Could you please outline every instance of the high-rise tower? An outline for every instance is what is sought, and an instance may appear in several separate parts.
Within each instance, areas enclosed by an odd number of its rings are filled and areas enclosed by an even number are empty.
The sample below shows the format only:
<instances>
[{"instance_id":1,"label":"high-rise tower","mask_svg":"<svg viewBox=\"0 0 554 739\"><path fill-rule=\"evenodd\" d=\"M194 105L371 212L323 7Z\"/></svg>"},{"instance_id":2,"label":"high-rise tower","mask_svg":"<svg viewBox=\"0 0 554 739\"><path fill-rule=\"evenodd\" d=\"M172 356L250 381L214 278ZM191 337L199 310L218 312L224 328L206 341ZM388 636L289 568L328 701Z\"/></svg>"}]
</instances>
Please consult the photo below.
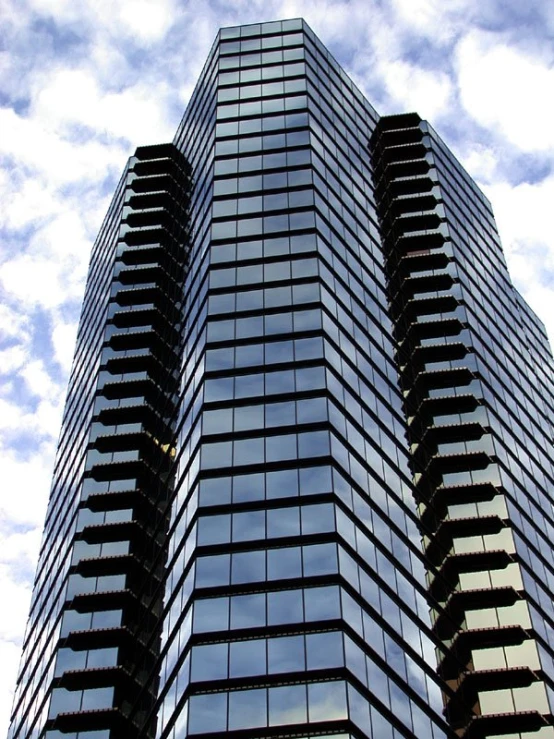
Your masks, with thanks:
<instances>
[{"instance_id":1,"label":"high-rise tower","mask_svg":"<svg viewBox=\"0 0 554 739\"><path fill-rule=\"evenodd\" d=\"M543 329L509 282L489 204L432 129L415 114L380 118L303 21L293 20L221 30L173 143L139 148L130 159L94 246L9 739L181 739L186 736L392 738L553 738L553 549L552 363Z\"/></svg>"}]
</instances>

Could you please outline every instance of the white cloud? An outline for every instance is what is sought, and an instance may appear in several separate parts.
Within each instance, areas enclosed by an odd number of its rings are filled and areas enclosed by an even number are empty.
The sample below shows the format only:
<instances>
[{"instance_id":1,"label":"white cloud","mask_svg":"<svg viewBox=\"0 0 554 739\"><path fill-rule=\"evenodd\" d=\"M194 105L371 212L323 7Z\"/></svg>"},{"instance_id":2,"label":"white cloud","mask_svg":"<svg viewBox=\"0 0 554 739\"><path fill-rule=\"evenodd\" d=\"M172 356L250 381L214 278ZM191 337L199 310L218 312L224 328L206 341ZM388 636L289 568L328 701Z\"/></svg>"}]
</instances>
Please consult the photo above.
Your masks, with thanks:
<instances>
[{"instance_id":1,"label":"white cloud","mask_svg":"<svg viewBox=\"0 0 554 739\"><path fill-rule=\"evenodd\" d=\"M168 94L167 85L160 83L157 87L157 104L152 106L152 91L149 85L139 82L121 91L108 91L100 89L95 71L91 68L56 70L48 79L44 80L32 106L32 115L43 122L50 130L70 135L72 125L78 124L99 134L103 133L132 142L136 145L143 142L172 139L175 127L169 125L163 113L163 103Z\"/></svg>"},{"instance_id":2,"label":"white cloud","mask_svg":"<svg viewBox=\"0 0 554 739\"><path fill-rule=\"evenodd\" d=\"M68 323L59 320L54 327L52 333L52 339L56 361L63 369L65 373L69 373L73 359L78 322L75 321Z\"/></svg>"},{"instance_id":3,"label":"white cloud","mask_svg":"<svg viewBox=\"0 0 554 739\"><path fill-rule=\"evenodd\" d=\"M452 85L448 75L442 72L427 70L405 61L381 62L381 72L387 91L391 98L392 112L416 110L424 118L435 121L447 108L452 90Z\"/></svg>"},{"instance_id":4,"label":"white cloud","mask_svg":"<svg viewBox=\"0 0 554 739\"><path fill-rule=\"evenodd\" d=\"M456 51L457 71L461 102L467 113L480 123L501 134L522 151L538 151L554 148L554 97L551 93L554 88L554 67L550 67L540 58L534 58L498 39L497 35L480 31L472 31L461 40Z\"/></svg>"},{"instance_id":5,"label":"white cloud","mask_svg":"<svg viewBox=\"0 0 554 739\"><path fill-rule=\"evenodd\" d=\"M484 188L493 205L495 214L512 277L516 286L545 323L550 337L554 342L554 240L551 227L551 213L554 200L554 174L535 184L523 183L514 186L501 181Z\"/></svg>"}]
</instances>

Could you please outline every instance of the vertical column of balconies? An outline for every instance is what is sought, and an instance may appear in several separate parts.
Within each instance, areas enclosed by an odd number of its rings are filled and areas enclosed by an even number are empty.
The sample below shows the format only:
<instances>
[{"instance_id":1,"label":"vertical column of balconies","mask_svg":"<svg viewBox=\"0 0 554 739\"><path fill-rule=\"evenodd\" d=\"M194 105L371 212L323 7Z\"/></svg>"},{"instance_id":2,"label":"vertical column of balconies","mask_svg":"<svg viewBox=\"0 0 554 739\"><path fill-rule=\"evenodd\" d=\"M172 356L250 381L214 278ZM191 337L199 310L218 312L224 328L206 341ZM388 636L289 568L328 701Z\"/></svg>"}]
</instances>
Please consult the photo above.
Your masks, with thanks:
<instances>
[{"instance_id":1,"label":"vertical column of balconies","mask_svg":"<svg viewBox=\"0 0 554 739\"><path fill-rule=\"evenodd\" d=\"M139 148L130 162L114 265L114 269L87 456L87 462L67 596L49 726L54 734L103 730L102 736L131 738L136 733L126 714L139 698L145 712L153 704L155 685L144 691L141 684L154 665L159 644L158 628L166 537L163 523L175 449L174 436L180 353L181 294L186 266L187 172L178 152L171 144Z\"/></svg>"},{"instance_id":2,"label":"vertical column of balconies","mask_svg":"<svg viewBox=\"0 0 554 739\"><path fill-rule=\"evenodd\" d=\"M483 391L472 349L459 282L458 268L441 198L440 176L435 166L425 123L415 113L382 118L371 143L388 278L390 308L397 341L397 356L406 413L413 474L423 533L423 544L429 564L428 580L434 630L446 648L439 658L439 670L451 690L444 695L446 715L458 735L466 739L531 731L546 725L540 711L524 711L510 706L495 708L503 692L529 688L539 677L528 665L489 667L488 656L500 648L506 654L530 638L526 616L521 611L522 584L502 490L499 485ZM494 612L494 619L480 617Z\"/></svg>"}]
</instances>

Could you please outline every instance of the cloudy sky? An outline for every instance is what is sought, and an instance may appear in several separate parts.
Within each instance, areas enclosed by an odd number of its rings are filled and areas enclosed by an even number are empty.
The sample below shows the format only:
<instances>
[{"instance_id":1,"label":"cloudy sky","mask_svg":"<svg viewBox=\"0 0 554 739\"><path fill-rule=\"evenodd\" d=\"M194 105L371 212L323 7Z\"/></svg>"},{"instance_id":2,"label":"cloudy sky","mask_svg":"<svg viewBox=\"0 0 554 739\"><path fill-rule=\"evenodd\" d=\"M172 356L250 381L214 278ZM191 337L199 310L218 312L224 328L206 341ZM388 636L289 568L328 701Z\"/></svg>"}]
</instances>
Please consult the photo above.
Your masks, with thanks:
<instances>
[{"instance_id":1,"label":"cloudy sky","mask_svg":"<svg viewBox=\"0 0 554 739\"><path fill-rule=\"evenodd\" d=\"M123 165L136 146L171 139L219 26L303 16L336 56L381 114L415 110L430 120L493 202L514 282L554 335L554 230L550 222L554 206L554 4L547 0L286 0L82 0L0 0L0 104L0 379L0 452L2 460L0 514L0 737L7 724L45 507L90 248Z\"/></svg>"}]
</instances>

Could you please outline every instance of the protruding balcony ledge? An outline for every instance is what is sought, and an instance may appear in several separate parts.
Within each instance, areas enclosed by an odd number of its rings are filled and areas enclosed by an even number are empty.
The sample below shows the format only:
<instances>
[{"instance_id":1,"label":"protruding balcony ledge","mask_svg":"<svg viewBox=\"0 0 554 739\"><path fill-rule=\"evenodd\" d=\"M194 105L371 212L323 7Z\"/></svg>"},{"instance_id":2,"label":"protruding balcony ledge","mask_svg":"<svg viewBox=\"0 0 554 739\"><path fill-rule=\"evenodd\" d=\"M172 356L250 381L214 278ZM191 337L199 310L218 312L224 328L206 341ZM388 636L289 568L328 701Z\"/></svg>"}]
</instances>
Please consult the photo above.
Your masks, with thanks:
<instances>
[{"instance_id":1,"label":"protruding balcony ledge","mask_svg":"<svg viewBox=\"0 0 554 739\"><path fill-rule=\"evenodd\" d=\"M119 491L113 491L88 495L84 502L87 508L93 511L105 511L124 510L132 508L138 509L143 513L152 515L156 508L156 501L152 500L144 491L136 489L131 490Z\"/></svg>"},{"instance_id":2,"label":"protruding balcony ledge","mask_svg":"<svg viewBox=\"0 0 554 739\"><path fill-rule=\"evenodd\" d=\"M465 616L465 611L510 606L521 599L521 595L511 586L498 587L486 588L458 591L453 592L448 600L444 609L438 616L433 626L433 630L440 639L453 638Z\"/></svg>"},{"instance_id":3,"label":"protruding balcony ledge","mask_svg":"<svg viewBox=\"0 0 554 739\"><path fill-rule=\"evenodd\" d=\"M413 193L401 195L387 200L387 208L383 215L385 219L390 219L391 223L394 218L402 217L407 214L418 213L420 214L429 211L434 211L439 201L434 195L428 193Z\"/></svg>"},{"instance_id":4,"label":"protruding balcony ledge","mask_svg":"<svg viewBox=\"0 0 554 739\"><path fill-rule=\"evenodd\" d=\"M181 215L185 210L182 204L175 200L173 196L166 190L157 190L139 194L128 192L127 206L133 209L134 212L138 214L142 211L154 209L162 209L172 213L175 212Z\"/></svg>"},{"instance_id":5,"label":"protruding balcony ledge","mask_svg":"<svg viewBox=\"0 0 554 739\"><path fill-rule=\"evenodd\" d=\"M491 535L499 533L506 525L505 521L497 515L489 515L449 519L444 519L433 534L429 543L426 548L426 556L438 566L450 552L454 538L461 537Z\"/></svg>"},{"instance_id":6,"label":"protruding balcony ledge","mask_svg":"<svg viewBox=\"0 0 554 739\"><path fill-rule=\"evenodd\" d=\"M89 544L99 544L108 542L133 540L147 536L145 528L136 520L119 522L98 524L86 526L80 533L78 537Z\"/></svg>"},{"instance_id":7,"label":"protruding balcony ledge","mask_svg":"<svg viewBox=\"0 0 554 739\"><path fill-rule=\"evenodd\" d=\"M84 613L99 610L111 610L121 608L133 604L134 608L137 604L136 595L130 590L125 589L123 590L103 591L78 594L74 596L68 604L68 608Z\"/></svg>"},{"instance_id":8,"label":"protruding balcony ledge","mask_svg":"<svg viewBox=\"0 0 554 739\"><path fill-rule=\"evenodd\" d=\"M130 306L144 304L154 304L163 310L165 306L171 303L167 295L159 285L153 286L144 286L138 285L133 287L118 289L114 296L115 301L118 305L125 306Z\"/></svg>"},{"instance_id":9,"label":"protruding balcony ledge","mask_svg":"<svg viewBox=\"0 0 554 739\"><path fill-rule=\"evenodd\" d=\"M176 288L177 284L175 283L174 276L160 266L135 266L124 268L120 270L117 276L118 281L124 285L138 285L145 283L155 282L166 290L170 287Z\"/></svg>"},{"instance_id":10,"label":"protruding balcony ledge","mask_svg":"<svg viewBox=\"0 0 554 739\"><path fill-rule=\"evenodd\" d=\"M457 317L437 317L431 320L419 321L413 322L406 327L399 326L394 332L402 342L402 346L408 351L413 351L418 344L423 340L428 339L439 339L459 335L465 327L464 323Z\"/></svg>"},{"instance_id":11,"label":"protruding balcony ledge","mask_svg":"<svg viewBox=\"0 0 554 739\"><path fill-rule=\"evenodd\" d=\"M515 559L505 550L499 549L455 554L453 553L448 554L440 567L438 575L433 578L429 586L430 595L440 602L446 600L459 581L460 574L465 573L504 569Z\"/></svg>"},{"instance_id":12,"label":"protruding balcony ledge","mask_svg":"<svg viewBox=\"0 0 554 739\"><path fill-rule=\"evenodd\" d=\"M128 423L140 422L152 426L157 423L163 423L160 414L161 409L154 409L147 401L137 404L105 408L100 411L94 419L106 425L116 425Z\"/></svg>"},{"instance_id":13,"label":"protruding balcony ledge","mask_svg":"<svg viewBox=\"0 0 554 739\"><path fill-rule=\"evenodd\" d=\"M448 238L442 232L437 230L437 226L432 228L433 229L413 231L410 233L403 233L398 235L393 248L397 251L399 255L403 255L416 249L437 249L442 247Z\"/></svg>"},{"instance_id":14,"label":"protruding balcony ledge","mask_svg":"<svg viewBox=\"0 0 554 739\"><path fill-rule=\"evenodd\" d=\"M175 332L173 336L168 336L169 344L154 328L141 330L137 329L124 333L116 333L111 336L108 345L116 351L131 351L142 348L149 348L157 356L162 357L177 352L174 346L177 336Z\"/></svg>"},{"instance_id":15,"label":"protruding balcony ledge","mask_svg":"<svg viewBox=\"0 0 554 739\"><path fill-rule=\"evenodd\" d=\"M125 646L135 644L135 636L127 627L111 627L111 628L71 631L62 641L63 646L77 650L82 650L92 648L101 648Z\"/></svg>"},{"instance_id":16,"label":"protruding balcony ledge","mask_svg":"<svg viewBox=\"0 0 554 739\"><path fill-rule=\"evenodd\" d=\"M143 476L152 477L153 471L146 459L139 459L137 460L113 461L96 464L89 470L89 476L98 481L106 481L125 480Z\"/></svg>"},{"instance_id":17,"label":"protruding balcony ledge","mask_svg":"<svg viewBox=\"0 0 554 739\"><path fill-rule=\"evenodd\" d=\"M409 299L401 308L398 304L393 307L393 312L397 314L397 318L411 324L418 316L436 315L453 312L460 304L457 298L449 294L427 297L416 297ZM413 332L411 325L409 329Z\"/></svg>"},{"instance_id":18,"label":"protruding balcony ledge","mask_svg":"<svg viewBox=\"0 0 554 739\"><path fill-rule=\"evenodd\" d=\"M534 732L552 724L551 717L544 716L537 711L522 711L520 712L502 713L474 716L459 736L463 739L484 739L488 737L525 732Z\"/></svg>"},{"instance_id":19,"label":"protruding balcony ledge","mask_svg":"<svg viewBox=\"0 0 554 739\"><path fill-rule=\"evenodd\" d=\"M450 289L454 283L453 277L447 272L439 272L432 274L428 274L417 276L408 276L403 279L400 288L400 292L404 295L408 295L413 296L420 293Z\"/></svg>"},{"instance_id":20,"label":"protruding balcony ledge","mask_svg":"<svg viewBox=\"0 0 554 739\"><path fill-rule=\"evenodd\" d=\"M391 270L391 279L403 278L424 271L444 269L449 265L450 257L444 252L434 251L428 248L414 248L400 255L394 254L393 260L394 264Z\"/></svg>"},{"instance_id":21,"label":"protruding balcony ledge","mask_svg":"<svg viewBox=\"0 0 554 739\"><path fill-rule=\"evenodd\" d=\"M70 691L96 688L120 685L124 683L128 685L132 682L131 674L120 666L110 666L108 667L100 667L77 670L69 670L65 672L59 677L54 680L55 687L61 687Z\"/></svg>"},{"instance_id":22,"label":"protruding balcony ledge","mask_svg":"<svg viewBox=\"0 0 554 739\"><path fill-rule=\"evenodd\" d=\"M147 244L149 245L140 246L124 249L120 256L121 262L128 267L135 267L146 266L147 264L156 263L167 271L172 272L182 267L182 263L178 259L178 248L170 249L166 246L159 244Z\"/></svg>"},{"instance_id":23,"label":"protruding balcony ledge","mask_svg":"<svg viewBox=\"0 0 554 739\"><path fill-rule=\"evenodd\" d=\"M111 319L111 323L118 328L129 328L154 325L156 321L162 320L163 325L167 323L164 313L160 311L157 307L151 305L147 307L133 308L126 308L115 311Z\"/></svg>"},{"instance_id":24,"label":"protruding balcony ledge","mask_svg":"<svg viewBox=\"0 0 554 739\"><path fill-rule=\"evenodd\" d=\"M147 378L114 380L113 382L106 382L99 390L98 394L110 400L117 400L147 396L150 398L156 398L165 394L158 385L151 379Z\"/></svg>"},{"instance_id":25,"label":"protruding balcony ledge","mask_svg":"<svg viewBox=\"0 0 554 739\"><path fill-rule=\"evenodd\" d=\"M455 679L463 668L470 662L473 650L520 645L526 640L531 638L531 634L519 625L508 625L458 631L452 640L449 649L444 655L438 666L438 672L445 679Z\"/></svg>"},{"instance_id":26,"label":"protruding balcony ledge","mask_svg":"<svg viewBox=\"0 0 554 739\"><path fill-rule=\"evenodd\" d=\"M152 436L145 430L128 433L123 432L119 433L116 432L105 435L99 435L89 447L95 449L103 453L108 452L112 452L143 449L151 444L152 440Z\"/></svg>"},{"instance_id":27,"label":"protruding balcony ledge","mask_svg":"<svg viewBox=\"0 0 554 739\"><path fill-rule=\"evenodd\" d=\"M139 193L145 193L158 191L162 190L171 193L179 192L184 195L186 190L185 183L179 181L179 177L175 178L174 173L165 172L163 173L135 175L129 183L128 188L134 192ZM129 175L133 176L133 171L131 170Z\"/></svg>"},{"instance_id":28,"label":"protruding balcony ledge","mask_svg":"<svg viewBox=\"0 0 554 739\"><path fill-rule=\"evenodd\" d=\"M427 465L426 471L433 477L447 473L472 471L485 469L495 461L484 451L472 451L470 452L464 452L448 454L435 454L429 461Z\"/></svg>"},{"instance_id":29,"label":"protruding balcony ledge","mask_svg":"<svg viewBox=\"0 0 554 739\"><path fill-rule=\"evenodd\" d=\"M178 246L176 239L176 235L172 231L160 224L153 224L130 228L120 237L120 241L129 246L142 246L147 245L151 246L160 244L164 246L169 245Z\"/></svg>"},{"instance_id":30,"label":"protruding balcony ledge","mask_svg":"<svg viewBox=\"0 0 554 739\"><path fill-rule=\"evenodd\" d=\"M513 667L507 668L473 671L468 671L462 674L455 692L446 705L446 713L452 725L459 725L466 722L473 712L472 707L479 701L479 691L487 691L527 687L541 678L528 667Z\"/></svg>"},{"instance_id":31,"label":"protruding balcony ledge","mask_svg":"<svg viewBox=\"0 0 554 739\"><path fill-rule=\"evenodd\" d=\"M400 127L392 129L384 129L377 133L376 146L382 149L386 147L395 146L412 143L420 142L423 136L423 131L419 127L418 122L409 127Z\"/></svg>"},{"instance_id":32,"label":"protruding balcony ledge","mask_svg":"<svg viewBox=\"0 0 554 739\"><path fill-rule=\"evenodd\" d=\"M421 419L432 420L435 415L448 415L454 413L466 413L474 411L479 406L479 400L471 393L457 394L446 395L439 397L427 397L422 400L418 407L414 418L414 422Z\"/></svg>"},{"instance_id":33,"label":"protruding balcony ledge","mask_svg":"<svg viewBox=\"0 0 554 739\"><path fill-rule=\"evenodd\" d=\"M119 555L95 557L81 559L77 564L71 567L71 572L85 577L135 573L144 567L144 563L140 561L137 557L131 554L123 554Z\"/></svg>"},{"instance_id":34,"label":"protruding balcony ledge","mask_svg":"<svg viewBox=\"0 0 554 739\"><path fill-rule=\"evenodd\" d=\"M484 435L488 433L488 429L478 422L471 422L463 423L456 424L449 424L428 426L423 433L421 439L422 443L427 444L447 443L458 441L467 441L480 439Z\"/></svg>"},{"instance_id":35,"label":"protruding balcony ledge","mask_svg":"<svg viewBox=\"0 0 554 739\"><path fill-rule=\"evenodd\" d=\"M475 483L470 483L459 485L445 486L441 484L433 486L427 475L422 475L416 482L416 494L420 503L428 507L419 514L426 528L431 529L436 528L437 520L441 520L445 517L447 506L465 503L471 503L491 500L497 495L501 494L501 490L491 482Z\"/></svg>"},{"instance_id":36,"label":"protruding balcony ledge","mask_svg":"<svg viewBox=\"0 0 554 739\"><path fill-rule=\"evenodd\" d=\"M392 163L411 161L420 159L425 157L427 153L427 147L422 143L421 139L417 142L408 142L395 145L388 145L382 148L380 153L379 160L380 164L384 165Z\"/></svg>"},{"instance_id":37,"label":"protruding balcony ledge","mask_svg":"<svg viewBox=\"0 0 554 739\"><path fill-rule=\"evenodd\" d=\"M171 210L165 205L156 205L135 209L128 204L123 211L122 223L130 228L138 228L162 226L166 228L168 224L172 224L176 223L172 216Z\"/></svg>"},{"instance_id":38,"label":"protruding balcony ledge","mask_svg":"<svg viewBox=\"0 0 554 739\"><path fill-rule=\"evenodd\" d=\"M440 215L432 210L420 212L419 213L411 212L399 214L393 217L390 213L387 220L383 225L385 243L398 245L399 239L410 238L416 234L424 233L428 234L433 233L439 229L442 221L443 220Z\"/></svg>"},{"instance_id":39,"label":"protruding balcony ledge","mask_svg":"<svg viewBox=\"0 0 554 739\"><path fill-rule=\"evenodd\" d=\"M134 171L139 176L163 175L174 170L176 165L173 159L168 156L161 156L159 157L143 160L134 161L131 167L131 171Z\"/></svg>"},{"instance_id":40,"label":"protruding balcony ledge","mask_svg":"<svg viewBox=\"0 0 554 739\"><path fill-rule=\"evenodd\" d=\"M140 331L144 329L149 330L154 330L158 336L162 336L165 343L172 344L177 342L179 338L179 333L177 329L158 308L151 307L146 309L128 310L117 311L114 315L111 322L117 328ZM114 334L114 336L119 336L122 334Z\"/></svg>"},{"instance_id":41,"label":"protruding balcony ledge","mask_svg":"<svg viewBox=\"0 0 554 739\"><path fill-rule=\"evenodd\" d=\"M161 440L154 434L144 430L131 433L118 433L108 434L104 436L98 436L90 447L104 453L122 451L141 450L146 458L152 461L165 454L171 456L172 449L167 442Z\"/></svg>"},{"instance_id":42,"label":"protruding balcony ledge","mask_svg":"<svg viewBox=\"0 0 554 739\"><path fill-rule=\"evenodd\" d=\"M124 733L119 736L125 736L126 739L132 739L137 735L137 731L119 709L113 708L101 709L61 713L54 719L47 722L46 727L47 729L59 731L63 733L69 733L81 731L89 731L107 729L117 729Z\"/></svg>"},{"instance_id":43,"label":"protruding balcony ledge","mask_svg":"<svg viewBox=\"0 0 554 739\"><path fill-rule=\"evenodd\" d=\"M396 178L403 178L426 174L431 169L431 163L424 157L414 159L411 158L386 162L383 160L379 161L376 173L379 183L383 180L387 180L389 183Z\"/></svg>"},{"instance_id":44,"label":"protruding balcony ledge","mask_svg":"<svg viewBox=\"0 0 554 739\"><path fill-rule=\"evenodd\" d=\"M146 372L156 380L160 384L167 385L169 378L170 372L156 356L150 352L146 353L138 353L112 357L106 363L105 368L110 374L117 375L142 371Z\"/></svg>"},{"instance_id":45,"label":"protruding balcony ledge","mask_svg":"<svg viewBox=\"0 0 554 739\"><path fill-rule=\"evenodd\" d=\"M419 131L419 127L422 122L421 117L415 112L405 113L393 114L379 118L377 131L384 132L390 131L403 130L409 128L417 128Z\"/></svg>"},{"instance_id":46,"label":"protruding balcony ledge","mask_svg":"<svg viewBox=\"0 0 554 739\"><path fill-rule=\"evenodd\" d=\"M437 343L421 345L415 346L412 351L410 360L404 365L402 365L402 378L416 377L418 373L426 370L425 365L431 363L460 360L467 356L469 350L464 343L455 340L451 341L443 340L439 339ZM404 360L399 357L401 362Z\"/></svg>"},{"instance_id":47,"label":"protruding balcony ledge","mask_svg":"<svg viewBox=\"0 0 554 739\"><path fill-rule=\"evenodd\" d=\"M414 177L399 178L392 181L389 186L389 191L392 199L399 196L415 194L422 194L431 191L436 184L430 177L424 176L416 176Z\"/></svg>"}]
</instances>

